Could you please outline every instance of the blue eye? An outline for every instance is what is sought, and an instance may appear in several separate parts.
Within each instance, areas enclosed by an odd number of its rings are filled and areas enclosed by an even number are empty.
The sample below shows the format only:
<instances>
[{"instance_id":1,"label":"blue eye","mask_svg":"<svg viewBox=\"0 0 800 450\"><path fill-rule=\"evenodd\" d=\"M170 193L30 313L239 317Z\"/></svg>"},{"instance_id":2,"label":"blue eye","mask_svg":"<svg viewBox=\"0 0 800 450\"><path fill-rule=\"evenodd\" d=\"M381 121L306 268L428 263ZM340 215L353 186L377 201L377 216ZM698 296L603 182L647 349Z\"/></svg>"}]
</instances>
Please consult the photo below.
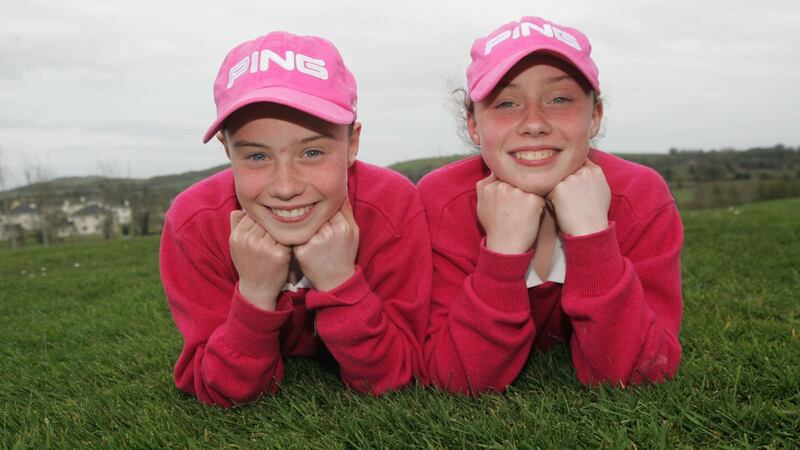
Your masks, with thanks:
<instances>
[{"instance_id":1,"label":"blue eye","mask_svg":"<svg viewBox=\"0 0 800 450\"><path fill-rule=\"evenodd\" d=\"M322 151L318 149L309 149L304 152L304 156L307 158L317 158L323 155Z\"/></svg>"},{"instance_id":2,"label":"blue eye","mask_svg":"<svg viewBox=\"0 0 800 450\"><path fill-rule=\"evenodd\" d=\"M514 106L514 103L510 101L504 101L495 106L499 109L508 109Z\"/></svg>"},{"instance_id":3,"label":"blue eye","mask_svg":"<svg viewBox=\"0 0 800 450\"><path fill-rule=\"evenodd\" d=\"M570 100L570 99L566 97L560 96L561 97L557 97L552 100L552 103L557 104L565 104L571 101Z\"/></svg>"},{"instance_id":4,"label":"blue eye","mask_svg":"<svg viewBox=\"0 0 800 450\"><path fill-rule=\"evenodd\" d=\"M247 159L258 162L264 161L268 158L267 157L264 153L254 153L247 156Z\"/></svg>"}]
</instances>

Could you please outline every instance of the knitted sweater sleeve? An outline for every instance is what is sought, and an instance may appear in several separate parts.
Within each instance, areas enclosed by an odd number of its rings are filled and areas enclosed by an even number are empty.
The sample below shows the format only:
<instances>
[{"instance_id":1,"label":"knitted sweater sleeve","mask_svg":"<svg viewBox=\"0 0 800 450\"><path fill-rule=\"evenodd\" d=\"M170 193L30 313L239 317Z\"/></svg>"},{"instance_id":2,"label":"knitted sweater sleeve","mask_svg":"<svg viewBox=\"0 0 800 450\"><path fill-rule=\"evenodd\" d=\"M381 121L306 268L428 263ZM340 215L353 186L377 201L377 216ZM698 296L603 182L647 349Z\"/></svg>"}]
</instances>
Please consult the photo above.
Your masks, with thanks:
<instances>
[{"instance_id":1,"label":"knitted sweater sleeve","mask_svg":"<svg viewBox=\"0 0 800 450\"><path fill-rule=\"evenodd\" d=\"M423 384L427 384L427 375L424 368L421 344L427 323L431 276L430 242L424 212L417 199L416 211L398 232L366 257L359 257L360 263L352 277L331 291L323 292L312 289L307 295L306 304L309 309L316 310L316 332L339 364L342 378L346 385L358 391L377 395L406 385L416 377Z\"/></svg>"},{"instance_id":2,"label":"knitted sweater sleeve","mask_svg":"<svg viewBox=\"0 0 800 450\"><path fill-rule=\"evenodd\" d=\"M434 244L434 283L432 291L431 313L426 346L426 361L432 383L451 392L473 394L488 391L501 392L516 378L524 365L530 350L536 330L531 314L525 274L532 257L532 252L516 255L505 255L492 252L482 242L476 263L457 255L440 245Z\"/></svg>"},{"instance_id":3,"label":"knitted sweater sleeve","mask_svg":"<svg viewBox=\"0 0 800 450\"><path fill-rule=\"evenodd\" d=\"M239 294L238 285L230 274L226 274L225 263L207 249L180 236L167 219L162 236L160 254L160 270L166 295L175 323L183 338L183 349L175 366L174 375L176 386L205 403L226 407L253 400L265 392L274 392L284 376L279 344L279 329L287 320L292 308L290 299L282 298L275 312L268 312L255 307Z\"/></svg>"},{"instance_id":4,"label":"knitted sweater sleeve","mask_svg":"<svg viewBox=\"0 0 800 450\"><path fill-rule=\"evenodd\" d=\"M588 384L607 382L617 385L635 384L647 381L661 381L674 375L680 362L681 348L678 339L682 309L680 256L683 240L682 224L674 202L669 202L647 217L639 220L626 237L621 250L614 224L604 231L581 237L564 236L567 270L562 296L562 307L572 323L573 331L571 342L572 357L579 381Z\"/></svg>"}]
</instances>

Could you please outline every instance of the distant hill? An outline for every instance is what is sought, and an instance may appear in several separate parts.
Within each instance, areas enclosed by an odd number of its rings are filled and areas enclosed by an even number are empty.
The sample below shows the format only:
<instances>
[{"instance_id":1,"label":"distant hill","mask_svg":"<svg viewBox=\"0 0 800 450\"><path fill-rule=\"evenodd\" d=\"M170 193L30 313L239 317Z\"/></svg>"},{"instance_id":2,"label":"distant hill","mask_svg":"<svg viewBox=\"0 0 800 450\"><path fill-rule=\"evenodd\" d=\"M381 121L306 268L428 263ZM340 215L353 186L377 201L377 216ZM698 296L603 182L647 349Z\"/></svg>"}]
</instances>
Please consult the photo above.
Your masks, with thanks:
<instances>
[{"instance_id":1,"label":"distant hill","mask_svg":"<svg viewBox=\"0 0 800 450\"><path fill-rule=\"evenodd\" d=\"M800 149L777 145L772 147L755 148L739 151L730 149L718 150L672 150L665 154L618 154L617 156L654 168L666 179L681 207L697 207L728 206L756 200L800 196ZM26 198L47 199L50 203L80 197L105 199L109 201L130 200L136 207L164 211L175 195L194 183L229 166L221 165L204 170L140 179L117 178L111 179L96 176L59 178L46 182L21 187L0 193L0 202ZM403 174L416 183L425 174L448 163L470 156L469 154L405 160L388 166Z\"/></svg>"},{"instance_id":2,"label":"distant hill","mask_svg":"<svg viewBox=\"0 0 800 450\"><path fill-rule=\"evenodd\" d=\"M620 157L655 169L668 183L681 208L699 208L736 205L753 201L800 196L800 149L777 145L772 147L761 147L744 150L725 149L721 150L683 150L673 149L664 154L616 154ZM453 161L470 156L465 154L445 157L426 158L396 163L390 167L404 174L415 183L428 172Z\"/></svg>"},{"instance_id":3,"label":"distant hill","mask_svg":"<svg viewBox=\"0 0 800 450\"><path fill-rule=\"evenodd\" d=\"M157 176L149 178L106 178L98 176L72 177L63 177L40 183L36 183L1 192L0 199L8 199L32 197L44 191L66 197L74 197L78 196L95 197L102 196L107 189L112 188L132 194L138 191L146 190L156 192L161 191L176 194L192 184L229 166L226 164L199 171L191 171L173 175Z\"/></svg>"},{"instance_id":4,"label":"distant hill","mask_svg":"<svg viewBox=\"0 0 800 450\"><path fill-rule=\"evenodd\" d=\"M176 193L181 191L187 187L207 177L230 167L228 163L203 170L186 172L181 174L173 175L158 176L150 178L147 181L153 189L167 189L175 191Z\"/></svg>"},{"instance_id":5,"label":"distant hill","mask_svg":"<svg viewBox=\"0 0 800 450\"><path fill-rule=\"evenodd\" d=\"M405 161L396 163L389 166L389 168L397 171L403 174L416 184L425 174L449 163L455 161L471 156L470 154L455 155L440 157L424 158Z\"/></svg>"}]
</instances>

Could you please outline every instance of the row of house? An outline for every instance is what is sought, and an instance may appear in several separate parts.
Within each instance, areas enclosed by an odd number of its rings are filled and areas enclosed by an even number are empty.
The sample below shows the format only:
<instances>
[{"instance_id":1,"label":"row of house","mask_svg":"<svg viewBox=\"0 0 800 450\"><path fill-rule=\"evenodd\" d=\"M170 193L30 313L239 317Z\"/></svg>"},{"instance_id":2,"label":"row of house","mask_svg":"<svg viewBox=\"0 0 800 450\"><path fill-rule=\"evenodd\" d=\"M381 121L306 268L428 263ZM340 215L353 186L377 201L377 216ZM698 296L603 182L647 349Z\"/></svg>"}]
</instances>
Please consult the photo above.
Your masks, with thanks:
<instances>
[{"instance_id":1,"label":"row of house","mask_svg":"<svg viewBox=\"0 0 800 450\"><path fill-rule=\"evenodd\" d=\"M59 207L39 207L36 203L19 201L12 202L7 212L0 212L0 241L4 241L22 238L26 235L46 231L52 238L65 239L82 236L103 235L109 233L116 235L131 235L133 216L130 204L127 200L119 204L109 206L97 201L89 201L82 197L79 201L74 203L67 200Z\"/></svg>"}]
</instances>

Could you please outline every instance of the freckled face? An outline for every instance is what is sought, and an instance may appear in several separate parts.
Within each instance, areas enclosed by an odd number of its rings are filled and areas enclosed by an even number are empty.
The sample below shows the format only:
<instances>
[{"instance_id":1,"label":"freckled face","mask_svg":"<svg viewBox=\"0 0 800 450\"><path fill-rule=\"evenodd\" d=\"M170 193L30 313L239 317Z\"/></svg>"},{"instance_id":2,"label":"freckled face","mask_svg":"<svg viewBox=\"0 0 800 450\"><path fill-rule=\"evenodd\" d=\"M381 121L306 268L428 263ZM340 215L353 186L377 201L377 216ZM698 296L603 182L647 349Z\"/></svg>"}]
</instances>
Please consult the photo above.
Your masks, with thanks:
<instances>
[{"instance_id":1,"label":"freckled face","mask_svg":"<svg viewBox=\"0 0 800 450\"><path fill-rule=\"evenodd\" d=\"M494 174L501 180L530 193L545 196L561 181L583 165L589 152L590 140L598 131L602 116L602 104L595 105L591 92L587 92L578 80L580 76L573 67L558 58L542 54L534 54L524 59L511 69L488 97L475 104L474 112L468 118L468 129L473 142L481 147L483 159Z\"/></svg>"},{"instance_id":2,"label":"freckled face","mask_svg":"<svg viewBox=\"0 0 800 450\"><path fill-rule=\"evenodd\" d=\"M272 103L257 103L244 107L233 114L226 122L225 131L220 138L230 159L234 175L237 197L244 210L278 242L288 246L300 245L308 241L341 207L347 197L347 173L357 154L361 124L355 124L352 134L348 132L349 126L333 124L289 107Z\"/></svg>"}]
</instances>

